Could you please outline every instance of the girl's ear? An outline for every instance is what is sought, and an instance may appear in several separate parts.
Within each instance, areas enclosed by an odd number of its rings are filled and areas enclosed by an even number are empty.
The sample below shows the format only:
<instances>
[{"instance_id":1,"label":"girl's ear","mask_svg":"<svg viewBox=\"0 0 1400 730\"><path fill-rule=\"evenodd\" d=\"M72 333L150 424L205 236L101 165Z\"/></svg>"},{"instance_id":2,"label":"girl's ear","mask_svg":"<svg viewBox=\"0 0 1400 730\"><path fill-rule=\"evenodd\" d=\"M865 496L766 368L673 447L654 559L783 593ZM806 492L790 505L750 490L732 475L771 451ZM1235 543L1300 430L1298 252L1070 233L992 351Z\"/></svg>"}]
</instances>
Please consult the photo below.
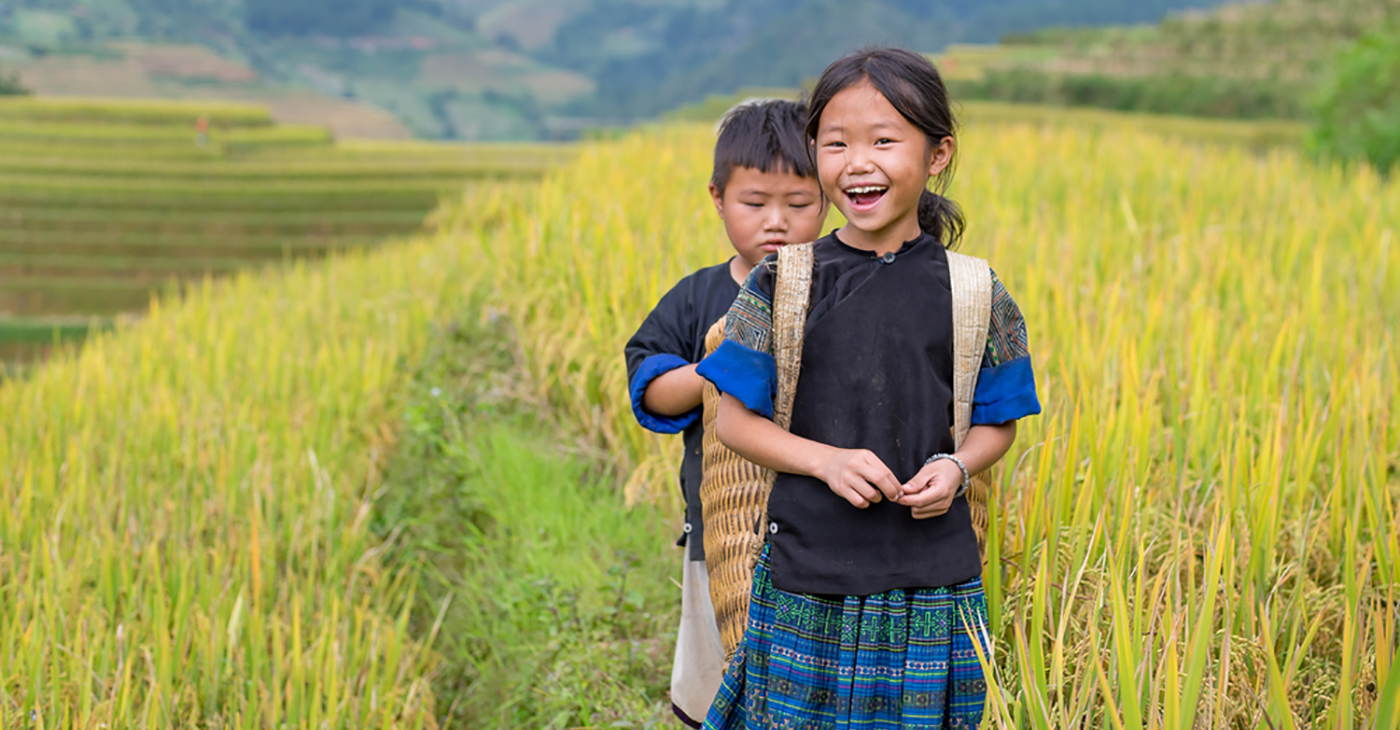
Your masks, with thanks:
<instances>
[{"instance_id":1,"label":"girl's ear","mask_svg":"<svg viewBox=\"0 0 1400 730\"><path fill-rule=\"evenodd\" d=\"M712 182L708 185L708 189L711 196L717 212L723 221L724 215L723 195L716 184Z\"/></svg>"},{"instance_id":2,"label":"girl's ear","mask_svg":"<svg viewBox=\"0 0 1400 730\"><path fill-rule=\"evenodd\" d=\"M930 177L937 177L951 164L956 148L956 140L951 136L946 136L941 139L936 146L932 146L930 150L928 172Z\"/></svg>"}]
</instances>

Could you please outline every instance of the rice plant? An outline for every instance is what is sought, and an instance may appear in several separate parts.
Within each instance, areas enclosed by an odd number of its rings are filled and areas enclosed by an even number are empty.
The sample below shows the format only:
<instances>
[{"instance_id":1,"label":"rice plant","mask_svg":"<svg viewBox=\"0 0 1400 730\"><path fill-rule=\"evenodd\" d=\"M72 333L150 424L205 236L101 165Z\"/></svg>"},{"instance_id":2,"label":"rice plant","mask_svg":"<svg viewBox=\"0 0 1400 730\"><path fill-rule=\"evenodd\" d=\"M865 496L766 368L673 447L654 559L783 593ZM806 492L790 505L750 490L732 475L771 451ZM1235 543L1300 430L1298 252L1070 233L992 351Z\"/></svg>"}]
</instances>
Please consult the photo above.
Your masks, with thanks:
<instances>
[{"instance_id":1,"label":"rice plant","mask_svg":"<svg viewBox=\"0 0 1400 730\"><path fill-rule=\"evenodd\" d=\"M1024 424L1017 447L998 470L986 582L993 601L991 723L1004 727L1224 728L1394 728L1400 718L1400 671L1396 671L1400 484L1400 362L1394 343L1400 311L1400 185L1362 169L1317 166L1284 149L1260 156L1117 129L984 124L968 130L954 191L973 223L961 250L989 258L1027 315L1045 414ZM431 689L433 632L411 635L414 575L381 562L385 545L368 530L406 365L417 361L452 292L483 288L492 311L512 320L526 376L584 452L609 461L597 473L625 474L626 495L667 505L678 443L643 435L628 411L620 345L663 291L690 269L722 260L728 248L704 193L712 141L709 126L672 126L589 147L542 182L485 185L438 212L426 241L197 286L177 302L160 298L142 321L101 333L0 391L0 726L428 727L444 711Z\"/></svg>"},{"instance_id":2,"label":"rice plant","mask_svg":"<svg viewBox=\"0 0 1400 730\"><path fill-rule=\"evenodd\" d=\"M139 324L121 324L14 381L0 382L0 672L0 727L435 727L431 684L436 658L406 628L414 601L412 576L380 563L381 542L368 529L382 462L393 441L391 401L404 375L401 365L421 352L448 285L469 286L471 270L451 248L419 245L203 284L176 302L155 302Z\"/></svg>"},{"instance_id":3,"label":"rice plant","mask_svg":"<svg viewBox=\"0 0 1400 730\"><path fill-rule=\"evenodd\" d=\"M1395 671L1400 585L1400 476L1400 363L1395 338L1400 318L1400 186L1366 170L1314 166L1289 150L1263 153L1165 139L1124 128L981 124L964 135L953 197L966 207L971 225L961 251L988 258L1026 313L1045 413L1023 425L1017 447L995 474L995 515L986 571L995 646L991 710L1001 726L1152 728L1396 727L1400 672ZM705 195L712 139L709 127L668 127L584 150L575 164L552 174L538 187L439 212L447 236L487 264L501 309L517 320L534 380L556 408L630 476L625 493L632 499L669 495L677 443L641 432L629 411L620 345L668 286L691 269L723 260L728 248Z\"/></svg>"}]
</instances>

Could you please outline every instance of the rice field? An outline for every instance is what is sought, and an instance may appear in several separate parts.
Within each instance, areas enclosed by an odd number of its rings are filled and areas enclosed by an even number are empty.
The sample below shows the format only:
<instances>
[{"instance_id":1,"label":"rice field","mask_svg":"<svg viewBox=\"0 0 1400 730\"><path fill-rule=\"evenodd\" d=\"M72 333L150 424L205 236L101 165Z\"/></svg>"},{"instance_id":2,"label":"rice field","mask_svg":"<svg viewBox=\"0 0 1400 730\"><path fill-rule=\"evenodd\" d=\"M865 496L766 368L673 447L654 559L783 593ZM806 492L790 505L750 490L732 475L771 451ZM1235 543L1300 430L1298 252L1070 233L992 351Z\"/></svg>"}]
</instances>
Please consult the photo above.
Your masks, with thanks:
<instances>
[{"instance_id":1,"label":"rice field","mask_svg":"<svg viewBox=\"0 0 1400 730\"><path fill-rule=\"evenodd\" d=\"M1400 612L1400 361L1395 342L1400 320L1400 186L1364 168L1318 167L1285 148L1258 155L1242 147L1206 146L1120 128L983 122L967 131L952 196L965 206L971 225L961 251L988 258L1026 313L1045 413L1023 424L1017 446L995 473L994 520L985 579L991 601L994 726L1038 728L1391 728L1400 726L1400 673L1395 666ZM669 498L678 444L638 429L629 410L620 345L663 292L686 272L728 256L721 226L705 202L711 139L709 127L671 127L584 151L577 163L547 177L542 186L441 212L448 237L488 263L500 308L517 322L534 380L551 403L625 474L629 499Z\"/></svg>"},{"instance_id":2,"label":"rice field","mask_svg":"<svg viewBox=\"0 0 1400 730\"><path fill-rule=\"evenodd\" d=\"M467 145L337 141L325 127L275 124L266 108L220 102L22 98L0 99L0 316L16 323L0 329L0 361L12 367L40 360L56 341L79 341L88 324L145 308L154 293L208 276L222 276L241 268L369 246L418 232L441 198L468 185L503 179L535 178L570 155L568 148L544 145ZM203 114L209 121L207 137L197 141L195 122ZM35 337L35 331L52 326L50 337Z\"/></svg>"},{"instance_id":3,"label":"rice field","mask_svg":"<svg viewBox=\"0 0 1400 730\"><path fill-rule=\"evenodd\" d=\"M617 497L673 509L676 444L636 428L627 402L621 345L656 299L686 271L724 259L728 247L705 193L712 141L710 125L671 125L588 146L542 179L471 187L433 213L434 228L397 247L366 247L200 282L33 370L0 391L0 717L0 727L436 727L458 704L434 691L441 621L450 609L415 594L415 567L385 561L400 525L379 523L385 456L394 451L407 374L429 348L436 323L463 316L464 301L484 300L481 319L507 322L517 341L519 398L545 404L555 431L618 483ZM994 523L985 578L991 602L993 728L1392 728L1400 725L1400 564L1400 365L1395 339L1400 317L1400 186L1363 168L1317 167L1292 151L1204 145L1116 126L978 122L965 133L954 195L972 222L961 251L989 258L1027 316L1045 414L1024 423L1017 446L994 475ZM552 688L550 675L510 686L519 695L613 697L616 686ZM601 665L567 675L605 683L623 668ZM592 721L563 709L545 727L587 727ZM598 655L632 668L632 650L612 645ZM661 585L674 577L658 571L629 578ZM249 219L275 225L284 214L274 210ZM520 604L544 617L552 606ZM470 450L447 457L475 464Z\"/></svg>"}]
</instances>

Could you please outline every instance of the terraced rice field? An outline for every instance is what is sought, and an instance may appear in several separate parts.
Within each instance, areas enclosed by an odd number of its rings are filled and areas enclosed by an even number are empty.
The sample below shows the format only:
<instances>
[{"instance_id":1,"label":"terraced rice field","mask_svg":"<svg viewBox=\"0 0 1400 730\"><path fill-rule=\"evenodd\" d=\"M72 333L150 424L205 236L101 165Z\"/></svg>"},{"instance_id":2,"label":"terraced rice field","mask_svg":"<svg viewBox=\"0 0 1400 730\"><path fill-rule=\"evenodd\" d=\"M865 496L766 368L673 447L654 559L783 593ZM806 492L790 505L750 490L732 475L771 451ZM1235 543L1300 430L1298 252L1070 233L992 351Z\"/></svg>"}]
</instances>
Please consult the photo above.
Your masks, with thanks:
<instances>
[{"instance_id":1,"label":"terraced rice field","mask_svg":"<svg viewBox=\"0 0 1400 730\"><path fill-rule=\"evenodd\" d=\"M142 312L154 292L244 268L374 245L421 229L427 213L444 198L482 181L536 177L571 154L566 147L547 145L453 145L421 142L337 141L324 127L276 125L267 110L256 106L190 102L145 102L25 98L0 101L0 362L12 369L43 357L57 342L74 340L124 314ZM195 125L201 114L209 118L208 138L198 144Z\"/></svg>"}]
</instances>

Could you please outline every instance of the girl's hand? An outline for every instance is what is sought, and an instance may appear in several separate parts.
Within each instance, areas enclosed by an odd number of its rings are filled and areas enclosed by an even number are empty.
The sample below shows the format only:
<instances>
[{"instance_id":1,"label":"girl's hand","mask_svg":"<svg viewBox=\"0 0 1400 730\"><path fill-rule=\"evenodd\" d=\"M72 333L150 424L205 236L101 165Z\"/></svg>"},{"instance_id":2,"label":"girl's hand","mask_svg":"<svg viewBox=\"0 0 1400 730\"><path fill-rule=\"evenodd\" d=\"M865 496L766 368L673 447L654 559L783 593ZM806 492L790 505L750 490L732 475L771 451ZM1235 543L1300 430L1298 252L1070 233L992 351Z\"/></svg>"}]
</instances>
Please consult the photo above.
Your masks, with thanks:
<instances>
[{"instance_id":1,"label":"girl's hand","mask_svg":"<svg viewBox=\"0 0 1400 730\"><path fill-rule=\"evenodd\" d=\"M863 509L886 498L896 501L900 500L901 487L889 468L871 451L860 449L839 449L833 448L814 475L827 484L832 491L858 508Z\"/></svg>"},{"instance_id":2,"label":"girl's hand","mask_svg":"<svg viewBox=\"0 0 1400 730\"><path fill-rule=\"evenodd\" d=\"M953 502L955 493L963 479L963 473L952 460L940 459L924 466L910 481L902 486L901 504L912 507L914 519L926 519L942 515L947 512Z\"/></svg>"}]
</instances>

